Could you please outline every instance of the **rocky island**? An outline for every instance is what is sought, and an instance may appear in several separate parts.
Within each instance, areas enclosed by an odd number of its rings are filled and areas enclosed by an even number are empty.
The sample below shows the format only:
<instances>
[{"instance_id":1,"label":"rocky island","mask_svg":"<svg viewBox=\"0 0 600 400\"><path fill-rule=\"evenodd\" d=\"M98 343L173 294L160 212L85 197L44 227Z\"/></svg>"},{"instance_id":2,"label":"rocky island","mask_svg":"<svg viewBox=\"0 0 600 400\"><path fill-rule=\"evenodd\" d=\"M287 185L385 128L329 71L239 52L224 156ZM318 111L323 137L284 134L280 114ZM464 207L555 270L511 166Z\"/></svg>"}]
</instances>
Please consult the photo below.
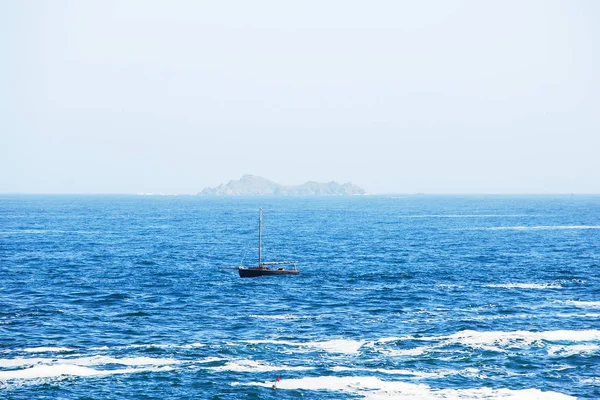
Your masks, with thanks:
<instances>
[{"instance_id":1,"label":"rocky island","mask_svg":"<svg viewBox=\"0 0 600 400\"><path fill-rule=\"evenodd\" d=\"M309 181L299 185L282 185L261 177L250 175L244 175L240 180L232 180L226 184L222 184L213 188L206 188L197 194L204 196L246 196L269 195L300 196L333 195L365 195L365 190L349 182L341 184L337 182L333 181L326 183L321 183L313 181Z\"/></svg>"}]
</instances>

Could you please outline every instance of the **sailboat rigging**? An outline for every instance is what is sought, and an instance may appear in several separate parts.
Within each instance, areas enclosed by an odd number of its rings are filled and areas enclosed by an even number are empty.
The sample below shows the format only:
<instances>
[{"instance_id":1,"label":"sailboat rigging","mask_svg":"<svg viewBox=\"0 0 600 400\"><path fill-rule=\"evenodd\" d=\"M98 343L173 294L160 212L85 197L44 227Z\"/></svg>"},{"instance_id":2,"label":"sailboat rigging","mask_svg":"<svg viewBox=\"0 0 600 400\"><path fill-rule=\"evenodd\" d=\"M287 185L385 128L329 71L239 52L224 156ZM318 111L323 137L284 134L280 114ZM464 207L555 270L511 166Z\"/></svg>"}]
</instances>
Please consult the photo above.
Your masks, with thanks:
<instances>
[{"instance_id":1,"label":"sailboat rigging","mask_svg":"<svg viewBox=\"0 0 600 400\"><path fill-rule=\"evenodd\" d=\"M240 277L244 278L271 275L296 275L300 273L296 266L297 261L282 261L266 262L262 261L262 208L259 209L259 224L258 247L258 262L257 266L249 267L239 266L238 269ZM293 265L293 269L287 269L280 267L273 269L268 266L274 266L275 265Z\"/></svg>"}]
</instances>

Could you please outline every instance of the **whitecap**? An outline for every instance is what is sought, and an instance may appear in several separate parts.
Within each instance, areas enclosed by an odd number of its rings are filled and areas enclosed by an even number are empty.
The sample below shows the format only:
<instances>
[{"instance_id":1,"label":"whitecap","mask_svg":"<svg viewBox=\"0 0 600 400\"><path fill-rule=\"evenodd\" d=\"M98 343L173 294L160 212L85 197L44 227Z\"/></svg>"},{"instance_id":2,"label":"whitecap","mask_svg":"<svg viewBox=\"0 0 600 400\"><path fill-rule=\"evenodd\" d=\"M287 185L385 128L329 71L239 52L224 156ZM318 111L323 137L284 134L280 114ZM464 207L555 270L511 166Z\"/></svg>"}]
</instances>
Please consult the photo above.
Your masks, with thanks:
<instances>
[{"instance_id":1,"label":"whitecap","mask_svg":"<svg viewBox=\"0 0 600 400\"><path fill-rule=\"evenodd\" d=\"M134 344L118 346L111 347L105 346L94 348L91 350L107 350L114 349L118 350L133 349L143 348L144 349L148 348L171 349L186 349L197 348L207 346L203 343L195 342L196 343L184 344L163 344L165 343L157 344L150 343L140 344Z\"/></svg>"},{"instance_id":2,"label":"whitecap","mask_svg":"<svg viewBox=\"0 0 600 400\"><path fill-rule=\"evenodd\" d=\"M245 343L256 344L270 344L290 346L315 348L334 353L354 354L358 352L359 350L366 342L365 340L332 339L334 340L318 342L314 341L298 342L266 339L264 340L250 340L244 341Z\"/></svg>"},{"instance_id":3,"label":"whitecap","mask_svg":"<svg viewBox=\"0 0 600 400\"><path fill-rule=\"evenodd\" d=\"M600 301L584 301L566 300L568 301L564 301L564 303L576 306L576 307L587 308L600 308Z\"/></svg>"},{"instance_id":4,"label":"whitecap","mask_svg":"<svg viewBox=\"0 0 600 400\"><path fill-rule=\"evenodd\" d=\"M88 366L97 366L111 364L134 366L145 366L149 365L158 366L179 364L183 361L168 358L135 357L119 358L97 355L95 356L72 358L26 358L0 359L0 367L18 367L36 365L65 365Z\"/></svg>"},{"instance_id":5,"label":"whitecap","mask_svg":"<svg viewBox=\"0 0 600 400\"><path fill-rule=\"evenodd\" d=\"M471 346L479 346L491 344L519 346L530 345L537 341L543 340L548 341L568 341L575 342L596 341L600 340L600 330L583 330L579 331L571 330L541 331L543 332L519 331L480 331L466 330L444 337L433 337L428 339L448 340Z\"/></svg>"},{"instance_id":6,"label":"whitecap","mask_svg":"<svg viewBox=\"0 0 600 400\"><path fill-rule=\"evenodd\" d=\"M77 376L81 377L100 376L119 374L125 374L152 371L169 371L173 369L167 366L159 367L133 368L106 370L99 370L87 367L77 365L59 364L47 365L44 364L40 365L36 365L30 368L5 371L0 371L0 380L3 381L18 379L27 379L54 378L62 376Z\"/></svg>"},{"instance_id":7,"label":"whitecap","mask_svg":"<svg viewBox=\"0 0 600 400\"><path fill-rule=\"evenodd\" d=\"M413 371L404 369L395 369L373 368L354 368L339 366L335 366L330 369L335 372L354 372L358 371L367 372L377 372L385 374L394 375L402 375L413 376L419 378L436 378L445 375L441 374L443 373L435 372Z\"/></svg>"},{"instance_id":8,"label":"whitecap","mask_svg":"<svg viewBox=\"0 0 600 400\"><path fill-rule=\"evenodd\" d=\"M415 339L415 336L411 335L406 335L408 336L394 337L386 337L375 340L373 343L377 344L381 343L385 343L399 341L410 340Z\"/></svg>"},{"instance_id":9,"label":"whitecap","mask_svg":"<svg viewBox=\"0 0 600 400\"><path fill-rule=\"evenodd\" d=\"M464 286L456 284L435 284L435 287L443 289L455 289L464 288Z\"/></svg>"},{"instance_id":10,"label":"whitecap","mask_svg":"<svg viewBox=\"0 0 600 400\"><path fill-rule=\"evenodd\" d=\"M20 350L26 352L34 353L51 352L68 352L75 351L75 349L68 348L64 347L34 347L30 348L26 348Z\"/></svg>"},{"instance_id":11,"label":"whitecap","mask_svg":"<svg viewBox=\"0 0 600 400\"><path fill-rule=\"evenodd\" d=\"M320 377L309 377L294 379L284 379L276 384L278 389L291 390L322 390L339 391L359 395L366 399L462 399L485 398L523 399L556 400L576 399L573 397L556 392L544 391L536 389L523 389L519 390L483 388L471 389L441 389L433 388L425 384L418 384L396 381L385 381L373 376L360 376L342 377L322 376ZM251 382L247 383L233 382L233 386L242 385L272 387L275 382Z\"/></svg>"},{"instance_id":12,"label":"whitecap","mask_svg":"<svg viewBox=\"0 0 600 400\"><path fill-rule=\"evenodd\" d=\"M42 358L26 358L16 357L18 358L4 359L0 359L0 368L11 368L27 366L33 365L46 362L47 363L51 363L54 359Z\"/></svg>"},{"instance_id":13,"label":"whitecap","mask_svg":"<svg viewBox=\"0 0 600 400\"><path fill-rule=\"evenodd\" d=\"M225 365L221 366L211 367L207 368L217 371L223 371L246 372L267 372L289 370L307 370L314 369L310 367L281 365L277 366L269 364L264 362L251 360L236 360L234 361L228 361Z\"/></svg>"},{"instance_id":14,"label":"whitecap","mask_svg":"<svg viewBox=\"0 0 600 400\"><path fill-rule=\"evenodd\" d=\"M416 356L421 355L439 346L421 346L409 349L380 349L379 352L392 357L412 356Z\"/></svg>"},{"instance_id":15,"label":"whitecap","mask_svg":"<svg viewBox=\"0 0 600 400\"><path fill-rule=\"evenodd\" d=\"M577 314L560 313L556 314L548 315L550 316L562 318L600 318L600 313L591 313Z\"/></svg>"},{"instance_id":16,"label":"whitecap","mask_svg":"<svg viewBox=\"0 0 600 400\"><path fill-rule=\"evenodd\" d=\"M600 377L591 377L593 378L588 378L580 379L579 381L580 383L596 385L600 385Z\"/></svg>"},{"instance_id":17,"label":"whitecap","mask_svg":"<svg viewBox=\"0 0 600 400\"><path fill-rule=\"evenodd\" d=\"M201 347L205 347L207 345L202 343L201 343L198 342L189 344L183 345L176 346L183 349L197 348Z\"/></svg>"},{"instance_id":18,"label":"whitecap","mask_svg":"<svg viewBox=\"0 0 600 400\"><path fill-rule=\"evenodd\" d=\"M297 320L311 318L309 317L304 317L291 314L275 315L264 315L250 314L249 316L253 318L271 320Z\"/></svg>"},{"instance_id":19,"label":"whitecap","mask_svg":"<svg viewBox=\"0 0 600 400\"><path fill-rule=\"evenodd\" d=\"M563 287L557 283L506 283L504 284L493 284L483 285L486 287L494 288L517 289L558 289Z\"/></svg>"},{"instance_id":20,"label":"whitecap","mask_svg":"<svg viewBox=\"0 0 600 400\"><path fill-rule=\"evenodd\" d=\"M321 342L310 342L306 343L307 346L316 347L324 350L328 352L340 353L351 354L357 353L362 346L367 342L363 340L354 340L338 339L336 340L332 340Z\"/></svg>"},{"instance_id":21,"label":"whitecap","mask_svg":"<svg viewBox=\"0 0 600 400\"><path fill-rule=\"evenodd\" d=\"M57 360L58 363L84 366L89 365L99 365L114 364L134 366L156 365L154 366L180 364L182 361L169 358L136 357L122 358L117 358L97 355L97 356L86 357L70 359L61 359Z\"/></svg>"}]
</instances>

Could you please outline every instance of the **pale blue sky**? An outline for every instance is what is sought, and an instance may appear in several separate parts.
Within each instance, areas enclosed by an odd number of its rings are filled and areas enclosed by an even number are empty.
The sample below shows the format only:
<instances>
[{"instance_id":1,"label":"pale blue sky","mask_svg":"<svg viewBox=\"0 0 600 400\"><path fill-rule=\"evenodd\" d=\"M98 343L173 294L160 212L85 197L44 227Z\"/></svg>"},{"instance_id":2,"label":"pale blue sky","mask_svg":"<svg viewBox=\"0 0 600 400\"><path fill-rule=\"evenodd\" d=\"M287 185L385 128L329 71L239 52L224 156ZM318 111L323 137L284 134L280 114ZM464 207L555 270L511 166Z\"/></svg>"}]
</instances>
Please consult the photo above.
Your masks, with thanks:
<instances>
[{"instance_id":1,"label":"pale blue sky","mask_svg":"<svg viewBox=\"0 0 600 400\"><path fill-rule=\"evenodd\" d=\"M308 180L354 182L370 192L485 193L600 193L600 2L592 0L438 1L58 1L0 1L0 192L69 193L190 193L252 173L286 184L298 184Z\"/></svg>"}]
</instances>

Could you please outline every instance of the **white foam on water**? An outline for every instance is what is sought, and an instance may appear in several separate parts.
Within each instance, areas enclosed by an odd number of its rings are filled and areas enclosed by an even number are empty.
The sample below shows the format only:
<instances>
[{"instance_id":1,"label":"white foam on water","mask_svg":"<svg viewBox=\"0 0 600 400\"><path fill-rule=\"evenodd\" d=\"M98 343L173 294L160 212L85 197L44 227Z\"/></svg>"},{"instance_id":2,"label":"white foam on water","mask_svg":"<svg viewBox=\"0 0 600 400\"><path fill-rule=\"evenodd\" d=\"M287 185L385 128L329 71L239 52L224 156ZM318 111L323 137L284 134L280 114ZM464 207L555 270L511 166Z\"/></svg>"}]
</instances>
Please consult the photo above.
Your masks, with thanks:
<instances>
[{"instance_id":1,"label":"white foam on water","mask_svg":"<svg viewBox=\"0 0 600 400\"><path fill-rule=\"evenodd\" d=\"M133 357L127 358L117 358L105 356L101 356L97 356L85 357L73 359L63 359L57 360L58 363L63 364L67 364L83 366L90 365L98 365L115 364L133 366L139 366L152 365L157 366L178 364L182 362L182 361L169 358Z\"/></svg>"},{"instance_id":2,"label":"white foam on water","mask_svg":"<svg viewBox=\"0 0 600 400\"><path fill-rule=\"evenodd\" d=\"M36 365L30 368L16 370L0 371L0 381L20 379L54 378L64 376L76 376L81 377L100 376L146 372L151 371L169 371L174 369L168 366L158 367L152 367L132 368L109 370L99 370L87 367L77 365L57 364L51 365Z\"/></svg>"},{"instance_id":3,"label":"white foam on water","mask_svg":"<svg viewBox=\"0 0 600 400\"><path fill-rule=\"evenodd\" d=\"M600 308L600 301L584 301L566 300L568 301L564 301L564 303L576 306L576 307L587 308Z\"/></svg>"},{"instance_id":4,"label":"white foam on water","mask_svg":"<svg viewBox=\"0 0 600 400\"><path fill-rule=\"evenodd\" d=\"M313 347L322 349L328 352L349 354L353 354L357 353L362 346L367 342L363 340L354 340L338 339L322 342L308 342L307 345Z\"/></svg>"},{"instance_id":5,"label":"white foam on water","mask_svg":"<svg viewBox=\"0 0 600 400\"><path fill-rule=\"evenodd\" d=\"M296 379L284 379L276 384L277 389L292 390L321 390L338 391L360 395L365 399L375 400L380 399L461 399L508 399L515 400L519 399L536 400L557 400L576 399L573 397L555 392L546 392L536 389L526 389L518 390L485 388L469 389L436 389L424 384L419 384L395 381L385 381L375 377L367 376L339 377L324 376L320 377L308 377ZM233 382L233 386L242 385L272 387L275 382L255 382L245 383Z\"/></svg>"},{"instance_id":6,"label":"white foam on water","mask_svg":"<svg viewBox=\"0 0 600 400\"><path fill-rule=\"evenodd\" d=\"M435 284L435 287L440 288L449 289L460 288L464 288L464 286L456 284Z\"/></svg>"},{"instance_id":7,"label":"white foam on water","mask_svg":"<svg viewBox=\"0 0 600 400\"><path fill-rule=\"evenodd\" d=\"M103 346L99 347L91 348L90 350L96 351L100 351L109 350L109 347L107 346Z\"/></svg>"},{"instance_id":8,"label":"white foam on water","mask_svg":"<svg viewBox=\"0 0 600 400\"><path fill-rule=\"evenodd\" d=\"M515 289L558 289L563 287L557 283L507 283L505 284L493 284L483 285L486 287L496 288Z\"/></svg>"},{"instance_id":9,"label":"white foam on water","mask_svg":"<svg viewBox=\"0 0 600 400\"><path fill-rule=\"evenodd\" d=\"M194 360L195 363L207 363L221 361L225 361L226 359L219 357L207 357L203 359Z\"/></svg>"},{"instance_id":10,"label":"white foam on water","mask_svg":"<svg viewBox=\"0 0 600 400\"><path fill-rule=\"evenodd\" d=\"M535 342L543 340L548 341L566 341L575 342L600 341L600 330L583 330L579 331L571 330L541 331L543 332L519 331L482 331L464 330L448 336L436 337L427 338L433 340L447 340L475 347L485 345L499 345L504 346L509 345L516 346L514 345L529 346Z\"/></svg>"},{"instance_id":11,"label":"white foam on water","mask_svg":"<svg viewBox=\"0 0 600 400\"><path fill-rule=\"evenodd\" d=\"M134 344L110 347L106 346L91 348L90 350L100 351L109 350L124 350L128 349L149 348L172 349L186 349L204 347L207 345L203 343L195 342L197 343L183 344L154 344L150 343L142 344Z\"/></svg>"},{"instance_id":12,"label":"white foam on water","mask_svg":"<svg viewBox=\"0 0 600 400\"><path fill-rule=\"evenodd\" d=\"M73 358L24 358L0 359L0 367L6 368L36 365L65 365L88 366L97 366L101 365L114 364L132 366L160 366L178 364L182 363L183 361L167 358L136 357L124 358L119 358L97 355L96 356Z\"/></svg>"},{"instance_id":13,"label":"white foam on water","mask_svg":"<svg viewBox=\"0 0 600 400\"><path fill-rule=\"evenodd\" d=\"M593 354L598 353L600 349L600 345L588 344L583 344L579 345L570 345L572 346L559 345L549 346L547 350L548 355L552 356L567 357L574 355L589 355Z\"/></svg>"},{"instance_id":14,"label":"white foam on water","mask_svg":"<svg viewBox=\"0 0 600 400\"><path fill-rule=\"evenodd\" d=\"M75 351L75 349L68 348L64 347L34 347L32 348L25 348L20 350L20 351L32 353L54 352L68 352Z\"/></svg>"},{"instance_id":15,"label":"white foam on water","mask_svg":"<svg viewBox=\"0 0 600 400\"><path fill-rule=\"evenodd\" d=\"M299 371L303 370L307 370L314 369L310 367L281 365L277 366L273 365L263 362L251 360L238 360L234 361L228 361L224 366L210 367L208 368L217 371L249 372L269 372L274 371L295 370Z\"/></svg>"},{"instance_id":16,"label":"white foam on water","mask_svg":"<svg viewBox=\"0 0 600 400\"><path fill-rule=\"evenodd\" d=\"M367 341L363 340L336 339L327 341L317 342L313 341L303 342L297 342L265 339L267 340L248 340L242 342L253 344L272 344L299 347L305 347L314 348L334 353L351 354L356 354L359 350Z\"/></svg>"},{"instance_id":17,"label":"white foam on water","mask_svg":"<svg viewBox=\"0 0 600 400\"><path fill-rule=\"evenodd\" d=\"M402 349L398 350L394 349L385 349L379 350L379 352L392 357L399 356L397 357L408 356L416 356L421 355L439 346L421 346L416 348L408 349Z\"/></svg>"},{"instance_id":18,"label":"white foam on water","mask_svg":"<svg viewBox=\"0 0 600 400\"><path fill-rule=\"evenodd\" d=\"M600 317L600 313L594 313L576 314L558 313L560 314L556 314L550 315L554 317L567 318L598 318Z\"/></svg>"},{"instance_id":19,"label":"white foam on water","mask_svg":"<svg viewBox=\"0 0 600 400\"><path fill-rule=\"evenodd\" d=\"M0 368L9 368L20 367L24 366L33 365L46 362L49 363L55 360L52 359L42 358L22 358L18 358L6 359L0 359Z\"/></svg>"},{"instance_id":20,"label":"white foam on water","mask_svg":"<svg viewBox=\"0 0 600 400\"><path fill-rule=\"evenodd\" d=\"M411 335L406 335L408 336L394 337L387 337L378 339L373 342L375 344L393 342L398 341L411 340L415 339L415 336Z\"/></svg>"},{"instance_id":21,"label":"white foam on water","mask_svg":"<svg viewBox=\"0 0 600 400\"><path fill-rule=\"evenodd\" d=\"M593 378L589 378L581 379L578 381L581 383L597 385L600 385L600 377L591 377Z\"/></svg>"},{"instance_id":22,"label":"white foam on water","mask_svg":"<svg viewBox=\"0 0 600 400\"><path fill-rule=\"evenodd\" d=\"M130 345L118 346L115 348L119 349L140 348L167 348L178 347L177 345L167 344L132 344Z\"/></svg>"},{"instance_id":23,"label":"white foam on water","mask_svg":"<svg viewBox=\"0 0 600 400\"><path fill-rule=\"evenodd\" d=\"M304 316L300 316L291 314L275 315L264 315L250 314L249 316L253 318L271 320L291 320L310 319L314 317Z\"/></svg>"},{"instance_id":24,"label":"white foam on water","mask_svg":"<svg viewBox=\"0 0 600 400\"><path fill-rule=\"evenodd\" d=\"M183 345L176 346L183 349L195 348L204 347L206 346L206 344L198 342L189 344Z\"/></svg>"},{"instance_id":25,"label":"white foam on water","mask_svg":"<svg viewBox=\"0 0 600 400\"><path fill-rule=\"evenodd\" d=\"M600 342L600 330L562 330L535 332L529 331L484 331L464 330L445 336L416 337L412 336L396 337L388 337L368 342L364 346L389 357L405 357L418 356L431 352L447 352L444 347L454 344L459 344L479 349L502 353L508 353L510 348L547 347L552 345L543 342L573 342L571 343L556 343L566 348L560 351L556 347L553 354L560 355L567 354L571 351L577 353L586 350L593 351L596 347L573 347L579 344L589 342ZM402 342L405 341L415 342L414 347L402 348L396 348L392 342ZM565 350L569 347L573 350ZM406 343L401 346L406 347ZM598 343L588 343L594 345Z\"/></svg>"},{"instance_id":26,"label":"white foam on water","mask_svg":"<svg viewBox=\"0 0 600 400\"><path fill-rule=\"evenodd\" d=\"M358 371L367 372L377 372L385 374L394 375L406 375L415 377L423 379L426 378L437 378L441 376L445 376L445 374L438 372L432 372L414 371L402 369L395 369L373 368L354 368L339 366L335 366L330 369L335 372L354 372Z\"/></svg>"}]
</instances>

